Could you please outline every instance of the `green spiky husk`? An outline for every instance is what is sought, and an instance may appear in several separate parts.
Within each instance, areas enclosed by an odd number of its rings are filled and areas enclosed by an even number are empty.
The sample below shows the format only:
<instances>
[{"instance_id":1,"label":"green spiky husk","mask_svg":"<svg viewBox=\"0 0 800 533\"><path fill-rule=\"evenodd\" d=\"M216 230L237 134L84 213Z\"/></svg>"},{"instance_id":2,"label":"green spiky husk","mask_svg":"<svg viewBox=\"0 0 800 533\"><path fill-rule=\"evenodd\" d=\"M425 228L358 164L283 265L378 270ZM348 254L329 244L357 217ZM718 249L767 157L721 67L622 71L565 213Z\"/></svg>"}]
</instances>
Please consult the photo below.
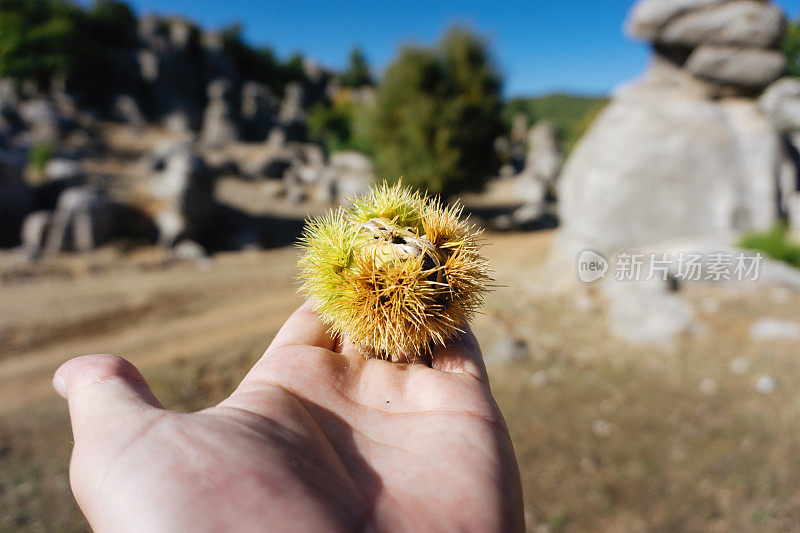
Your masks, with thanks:
<instances>
[{"instance_id":1,"label":"green spiky husk","mask_svg":"<svg viewBox=\"0 0 800 533\"><path fill-rule=\"evenodd\" d=\"M339 208L323 216L309 220L299 243L305 252L299 263L303 282L300 291L313 301L323 321L330 325L332 334L363 347L366 355L395 360L414 359L429 352L434 345L443 345L460 331L480 306L490 278L488 263L480 254L478 239L481 232L461 217L462 208L458 206L445 207L437 200L422 196L400 185L390 186L385 183L352 200L350 208Z\"/></svg>"}]
</instances>

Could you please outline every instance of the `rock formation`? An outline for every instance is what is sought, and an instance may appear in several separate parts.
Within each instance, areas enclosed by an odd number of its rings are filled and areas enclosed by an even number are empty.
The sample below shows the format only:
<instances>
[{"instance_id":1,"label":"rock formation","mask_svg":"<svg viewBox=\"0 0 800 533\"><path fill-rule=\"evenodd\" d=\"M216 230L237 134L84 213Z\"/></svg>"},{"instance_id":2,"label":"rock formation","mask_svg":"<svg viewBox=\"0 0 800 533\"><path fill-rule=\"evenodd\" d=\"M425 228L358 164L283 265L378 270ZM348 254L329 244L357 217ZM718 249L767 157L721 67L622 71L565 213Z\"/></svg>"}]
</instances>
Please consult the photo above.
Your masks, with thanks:
<instances>
[{"instance_id":1,"label":"rock formation","mask_svg":"<svg viewBox=\"0 0 800 533\"><path fill-rule=\"evenodd\" d=\"M631 35L651 41L654 59L642 79L620 90L575 148L563 170L559 186L560 216L563 226L561 245L571 251L590 248L603 252L655 243L673 238L719 232L764 229L774 223L780 213L776 200L781 137L751 95L781 76L785 59L776 49L785 23L779 10L767 3L747 0L641 0L634 5L627 26Z\"/></svg>"},{"instance_id":2,"label":"rock formation","mask_svg":"<svg viewBox=\"0 0 800 533\"><path fill-rule=\"evenodd\" d=\"M785 67L785 57L777 50L785 25L785 20L781 11L767 2L756 0L639 0L632 9L626 26L630 36L651 42L657 52L684 66L693 75L731 89L735 92L754 91L764 87L782 75Z\"/></svg>"},{"instance_id":3,"label":"rock formation","mask_svg":"<svg viewBox=\"0 0 800 533\"><path fill-rule=\"evenodd\" d=\"M203 124L200 136L201 142L208 146L220 146L237 140L239 136L238 129L229 101L231 89L229 82L224 79L217 79L208 85L208 103L204 113Z\"/></svg>"}]
</instances>

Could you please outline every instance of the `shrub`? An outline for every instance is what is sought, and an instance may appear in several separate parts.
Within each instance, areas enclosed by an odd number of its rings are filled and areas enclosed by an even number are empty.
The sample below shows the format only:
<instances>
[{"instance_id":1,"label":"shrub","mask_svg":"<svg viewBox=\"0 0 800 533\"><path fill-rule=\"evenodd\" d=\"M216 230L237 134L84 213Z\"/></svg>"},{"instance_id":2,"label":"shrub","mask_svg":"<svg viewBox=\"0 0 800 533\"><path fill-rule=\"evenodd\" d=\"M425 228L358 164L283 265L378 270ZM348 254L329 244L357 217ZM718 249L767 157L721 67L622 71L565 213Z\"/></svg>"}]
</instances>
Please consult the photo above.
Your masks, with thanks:
<instances>
[{"instance_id":1,"label":"shrub","mask_svg":"<svg viewBox=\"0 0 800 533\"><path fill-rule=\"evenodd\" d=\"M768 256L800 268L800 244L792 240L787 225L782 222L777 224L767 231L761 232L754 232L744 235L739 243L739 247L763 252Z\"/></svg>"},{"instance_id":2,"label":"shrub","mask_svg":"<svg viewBox=\"0 0 800 533\"><path fill-rule=\"evenodd\" d=\"M500 79L491 62L484 42L466 30L457 28L449 31L436 47L429 49L418 47L406 47L388 68L378 89L370 128L375 145L378 165L383 174L392 178L403 177L405 183L447 196L460 191L479 189L497 169L498 161L493 142L502 131L500 112Z\"/></svg>"}]
</instances>

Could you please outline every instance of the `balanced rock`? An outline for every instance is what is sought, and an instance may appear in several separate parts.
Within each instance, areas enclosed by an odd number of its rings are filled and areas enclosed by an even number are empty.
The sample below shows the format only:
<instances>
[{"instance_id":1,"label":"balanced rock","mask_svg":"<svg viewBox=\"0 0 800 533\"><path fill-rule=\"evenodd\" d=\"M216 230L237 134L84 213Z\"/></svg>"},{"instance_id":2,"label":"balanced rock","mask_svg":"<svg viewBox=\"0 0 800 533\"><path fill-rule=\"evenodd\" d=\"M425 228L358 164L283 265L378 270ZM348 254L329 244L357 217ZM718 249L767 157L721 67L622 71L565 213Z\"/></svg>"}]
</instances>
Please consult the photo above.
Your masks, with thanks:
<instances>
[{"instance_id":1,"label":"balanced rock","mask_svg":"<svg viewBox=\"0 0 800 533\"><path fill-rule=\"evenodd\" d=\"M729 89L728 93L754 94L781 76L785 69L785 57L778 48L786 25L785 18L781 10L767 2L756 0L640 0L632 7L627 24L628 32L632 37L649 41L657 52L694 76Z\"/></svg>"},{"instance_id":2,"label":"balanced rock","mask_svg":"<svg viewBox=\"0 0 800 533\"><path fill-rule=\"evenodd\" d=\"M645 40L655 41L666 24L677 17L688 12L723 3L726 0L639 0L634 6L629 14L626 25L627 33L632 37Z\"/></svg>"},{"instance_id":3,"label":"balanced rock","mask_svg":"<svg viewBox=\"0 0 800 533\"><path fill-rule=\"evenodd\" d=\"M689 12L670 21L657 35L654 40L668 45L695 46L706 44L752 47L773 47L780 41L785 25L785 19L780 9L768 3L754 0L742 0L722 3L702 10Z\"/></svg>"},{"instance_id":4,"label":"balanced rock","mask_svg":"<svg viewBox=\"0 0 800 533\"><path fill-rule=\"evenodd\" d=\"M764 87L782 76L785 71L786 61L784 56L780 51L751 48L740 48L731 46L703 45L693 50L686 63L686 69L696 76L728 85L739 86L750 89L756 89Z\"/></svg>"}]
</instances>

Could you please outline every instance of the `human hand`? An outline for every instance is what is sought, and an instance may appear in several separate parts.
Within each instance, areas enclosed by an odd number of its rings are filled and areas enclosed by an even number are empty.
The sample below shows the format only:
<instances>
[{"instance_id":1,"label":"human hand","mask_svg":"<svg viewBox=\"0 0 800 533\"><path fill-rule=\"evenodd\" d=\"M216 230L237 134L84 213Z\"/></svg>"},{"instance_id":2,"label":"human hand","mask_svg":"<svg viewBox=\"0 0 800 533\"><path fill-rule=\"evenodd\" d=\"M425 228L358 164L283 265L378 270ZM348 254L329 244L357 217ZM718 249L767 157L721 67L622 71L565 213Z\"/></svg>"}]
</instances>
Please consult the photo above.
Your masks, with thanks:
<instances>
[{"instance_id":1,"label":"human hand","mask_svg":"<svg viewBox=\"0 0 800 533\"><path fill-rule=\"evenodd\" d=\"M75 498L95 531L351 531L355 530L408 531L514 531L523 529L520 481L512 446L504 421L491 395L477 341L468 331L460 341L434 352L430 366L393 363L361 357L353 346L337 346L308 303L289 318L265 353L230 396L218 405L191 414L164 410L134 366L111 355L90 355L69 360L57 370L53 386L68 399L75 443L70 466L70 479Z\"/></svg>"}]
</instances>

